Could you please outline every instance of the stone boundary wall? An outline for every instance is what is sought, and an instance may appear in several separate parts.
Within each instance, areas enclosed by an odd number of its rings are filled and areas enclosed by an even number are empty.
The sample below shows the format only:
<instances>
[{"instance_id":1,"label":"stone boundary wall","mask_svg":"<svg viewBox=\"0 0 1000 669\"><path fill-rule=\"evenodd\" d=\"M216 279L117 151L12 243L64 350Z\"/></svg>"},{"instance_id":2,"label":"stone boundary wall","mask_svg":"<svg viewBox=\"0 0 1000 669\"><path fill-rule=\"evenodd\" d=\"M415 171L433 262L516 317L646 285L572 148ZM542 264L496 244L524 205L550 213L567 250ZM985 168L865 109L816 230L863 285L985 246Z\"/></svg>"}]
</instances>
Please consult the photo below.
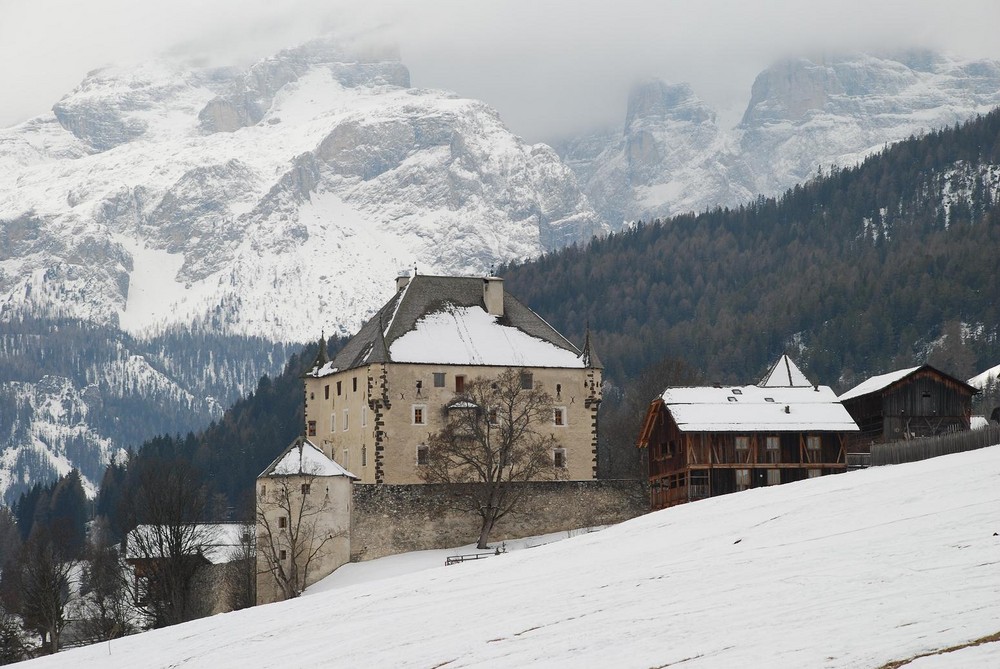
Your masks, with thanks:
<instances>
[{"instance_id":1,"label":"stone boundary wall","mask_svg":"<svg viewBox=\"0 0 1000 669\"><path fill-rule=\"evenodd\" d=\"M457 508L456 501L463 486L476 484L431 485L427 484L399 485L356 484L352 487L351 562L362 561L404 552L459 546L477 541L481 522L477 514ZM621 522L649 512L648 482L635 480L540 481L520 485L531 489L520 510L510 514L497 524L490 535L491 542Z\"/></svg>"}]
</instances>

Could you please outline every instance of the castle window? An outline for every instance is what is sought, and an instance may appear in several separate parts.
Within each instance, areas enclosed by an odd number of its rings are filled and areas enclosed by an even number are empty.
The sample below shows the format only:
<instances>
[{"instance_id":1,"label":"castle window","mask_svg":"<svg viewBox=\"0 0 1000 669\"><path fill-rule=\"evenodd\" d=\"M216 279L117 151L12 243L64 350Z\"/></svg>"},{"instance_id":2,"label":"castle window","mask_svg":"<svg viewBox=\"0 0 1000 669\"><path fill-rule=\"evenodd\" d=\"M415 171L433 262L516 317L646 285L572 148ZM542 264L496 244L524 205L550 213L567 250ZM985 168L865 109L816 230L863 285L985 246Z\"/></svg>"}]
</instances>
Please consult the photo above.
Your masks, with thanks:
<instances>
[{"instance_id":1,"label":"castle window","mask_svg":"<svg viewBox=\"0 0 1000 669\"><path fill-rule=\"evenodd\" d=\"M342 430L346 432L349 428L349 409L344 409L343 414L343 425Z\"/></svg>"},{"instance_id":2,"label":"castle window","mask_svg":"<svg viewBox=\"0 0 1000 669\"><path fill-rule=\"evenodd\" d=\"M262 495L266 495L266 485L262 484L260 488L260 494Z\"/></svg>"},{"instance_id":3,"label":"castle window","mask_svg":"<svg viewBox=\"0 0 1000 669\"><path fill-rule=\"evenodd\" d=\"M361 426L366 428L367 424L367 408L364 406L362 406L361 411Z\"/></svg>"},{"instance_id":4,"label":"castle window","mask_svg":"<svg viewBox=\"0 0 1000 669\"><path fill-rule=\"evenodd\" d=\"M533 388L533 374L530 372L521 372L520 376L521 386L522 389L529 390Z\"/></svg>"},{"instance_id":5,"label":"castle window","mask_svg":"<svg viewBox=\"0 0 1000 669\"><path fill-rule=\"evenodd\" d=\"M433 375L433 379L434 387L439 388L445 387L445 373L435 372Z\"/></svg>"},{"instance_id":6,"label":"castle window","mask_svg":"<svg viewBox=\"0 0 1000 669\"><path fill-rule=\"evenodd\" d=\"M456 375L455 380L455 393L463 393L464 391L465 379L465 375Z\"/></svg>"},{"instance_id":7,"label":"castle window","mask_svg":"<svg viewBox=\"0 0 1000 669\"><path fill-rule=\"evenodd\" d=\"M330 431L331 433L335 431L336 414L331 412L330 417Z\"/></svg>"},{"instance_id":8,"label":"castle window","mask_svg":"<svg viewBox=\"0 0 1000 669\"><path fill-rule=\"evenodd\" d=\"M284 549L280 549L279 552L279 560L283 561L287 559L287 551Z\"/></svg>"},{"instance_id":9,"label":"castle window","mask_svg":"<svg viewBox=\"0 0 1000 669\"><path fill-rule=\"evenodd\" d=\"M324 388L325 395L325 399L330 399L330 387L328 383Z\"/></svg>"},{"instance_id":10,"label":"castle window","mask_svg":"<svg viewBox=\"0 0 1000 669\"><path fill-rule=\"evenodd\" d=\"M307 436L316 436L316 420L308 421L307 428Z\"/></svg>"},{"instance_id":11,"label":"castle window","mask_svg":"<svg viewBox=\"0 0 1000 669\"><path fill-rule=\"evenodd\" d=\"M302 484L301 485L301 494L306 495L310 493L311 484L309 483L304 483Z\"/></svg>"},{"instance_id":12,"label":"castle window","mask_svg":"<svg viewBox=\"0 0 1000 669\"><path fill-rule=\"evenodd\" d=\"M559 398L561 394L561 384L556 384L556 397Z\"/></svg>"},{"instance_id":13,"label":"castle window","mask_svg":"<svg viewBox=\"0 0 1000 669\"><path fill-rule=\"evenodd\" d=\"M350 469L350 453L349 449L345 448L342 454L342 466L346 469Z\"/></svg>"},{"instance_id":14,"label":"castle window","mask_svg":"<svg viewBox=\"0 0 1000 669\"><path fill-rule=\"evenodd\" d=\"M559 448L553 450L553 463L556 468L566 468L566 454L565 449Z\"/></svg>"},{"instance_id":15,"label":"castle window","mask_svg":"<svg viewBox=\"0 0 1000 669\"><path fill-rule=\"evenodd\" d=\"M278 519L278 525L279 529L283 529L287 527L288 523L288 520L286 516L280 516Z\"/></svg>"},{"instance_id":16,"label":"castle window","mask_svg":"<svg viewBox=\"0 0 1000 669\"><path fill-rule=\"evenodd\" d=\"M412 424L417 425L421 425L426 424L426 405L412 405Z\"/></svg>"},{"instance_id":17,"label":"castle window","mask_svg":"<svg viewBox=\"0 0 1000 669\"><path fill-rule=\"evenodd\" d=\"M565 407L555 407L553 410L553 421L555 426L566 426L566 411Z\"/></svg>"},{"instance_id":18,"label":"castle window","mask_svg":"<svg viewBox=\"0 0 1000 669\"><path fill-rule=\"evenodd\" d=\"M419 445L417 448L417 465L429 465L429 448L425 445Z\"/></svg>"},{"instance_id":19,"label":"castle window","mask_svg":"<svg viewBox=\"0 0 1000 669\"><path fill-rule=\"evenodd\" d=\"M341 381L337 381L336 386L336 394L337 396L341 396L342 390L342 383Z\"/></svg>"}]
</instances>

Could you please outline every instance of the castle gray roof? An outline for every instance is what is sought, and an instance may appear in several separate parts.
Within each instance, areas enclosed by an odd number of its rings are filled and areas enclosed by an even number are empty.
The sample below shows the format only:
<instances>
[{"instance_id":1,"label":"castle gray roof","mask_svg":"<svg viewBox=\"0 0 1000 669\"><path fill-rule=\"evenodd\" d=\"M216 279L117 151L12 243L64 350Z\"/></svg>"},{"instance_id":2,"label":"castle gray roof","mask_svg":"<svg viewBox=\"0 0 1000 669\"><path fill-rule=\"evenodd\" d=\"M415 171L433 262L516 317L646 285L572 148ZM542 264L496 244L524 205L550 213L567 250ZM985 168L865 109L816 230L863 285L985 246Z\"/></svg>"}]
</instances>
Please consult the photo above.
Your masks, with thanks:
<instances>
[{"instance_id":1,"label":"castle gray roof","mask_svg":"<svg viewBox=\"0 0 1000 669\"><path fill-rule=\"evenodd\" d=\"M380 362L393 362L390 352L395 342L408 333L415 331L420 323L435 315L449 314L454 317L480 310L485 314L486 308L483 298L483 277L447 277L418 275L411 278L407 285L396 293L359 331L328 364L312 370L310 374L318 376ZM496 325L514 329L559 351L568 352L580 360L574 365L554 364L550 366L600 367L600 361L588 347L587 356L534 312L505 291L503 303L504 315L496 318ZM425 361L449 364L448 359ZM548 366L526 363L525 366Z\"/></svg>"}]
</instances>

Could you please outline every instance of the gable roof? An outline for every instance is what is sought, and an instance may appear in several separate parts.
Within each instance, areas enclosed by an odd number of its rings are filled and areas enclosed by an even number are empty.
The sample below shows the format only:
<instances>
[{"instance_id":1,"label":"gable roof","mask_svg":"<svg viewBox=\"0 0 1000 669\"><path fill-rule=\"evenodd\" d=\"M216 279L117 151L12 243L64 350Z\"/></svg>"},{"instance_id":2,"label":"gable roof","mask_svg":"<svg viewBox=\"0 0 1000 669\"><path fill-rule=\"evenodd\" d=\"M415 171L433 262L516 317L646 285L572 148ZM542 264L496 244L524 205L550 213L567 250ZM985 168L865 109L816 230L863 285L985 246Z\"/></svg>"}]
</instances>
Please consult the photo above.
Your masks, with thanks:
<instances>
[{"instance_id":1,"label":"gable roof","mask_svg":"<svg viewBox=\"0 0 1000 669\"><path fill-rule=\"evenodd\" d=\"M751 385L747 386L667 388L661 396L679 430L683 432L745 432L858 431L858 427L831 389L827 386L765 387Z\"/></svg>"},{"instance_id":2,"label":"gable roof","mask_svg":"<svg viewBox=\"0 0 1000 669\"><path fill-rule=\"evenodd\" d=\"M359 479L340 465L326 456L321 450L304 437L297 437L257 478L272 476L293 476L297 475L314 476L345 476L355 479Z\"/></svg>"},{"instance_id":3,"label":"gable roof","mask_svg":"<svg viewBox=\"0 0 1000 669\"><path fill-rule=\"evenodd\" d=\"M761 387L812 387L813 385L805 375L795 364L788 355L782 355L774 364L758 385Z\"/></svg>"},{"instance_id":4,"label":"gable roof","mask_svg":"<svg viewBox=\"0 0 1000 669\"><path fill-rule=\"evenodd\" d=\"M978 392L977 388L961 380L951 376L929 365L925 364L918 366L895 371L869 378L841 395L839 400L844 401L881 391L917 372L925 369L930 370L937 374L969 389L973 395Z\"/></svg>"},{"instance_id":5,"label":"gable roof","mask_svg":"<svg viewBox=\"0 0 1000 669\"><path fill-rule=\"evenodd\" d=\"M482 277L447 277L416 275L392 297L327 364L315 367L308 375L320 376L377 362L578 368L601 365L589 347L586 355L534 312L505 291L503 299L503 316L491 316L485 309Z\"/></svg>"}]
</instances>

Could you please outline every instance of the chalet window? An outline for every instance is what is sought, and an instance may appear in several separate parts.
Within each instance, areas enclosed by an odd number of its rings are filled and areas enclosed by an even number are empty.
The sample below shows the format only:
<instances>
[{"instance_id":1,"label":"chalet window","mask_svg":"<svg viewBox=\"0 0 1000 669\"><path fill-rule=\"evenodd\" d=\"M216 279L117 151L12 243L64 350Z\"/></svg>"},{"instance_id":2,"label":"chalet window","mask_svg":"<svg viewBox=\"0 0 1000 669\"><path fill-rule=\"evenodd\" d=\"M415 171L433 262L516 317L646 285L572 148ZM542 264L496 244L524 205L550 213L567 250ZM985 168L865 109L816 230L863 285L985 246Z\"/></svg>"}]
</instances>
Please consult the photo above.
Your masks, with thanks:
<instances>
[{"instance_id":1,"label":"chalet window","mask_svg":"<svg viewBox=\"0 0 1000 669\"><path fill-rule=\"evenodd\" d=\"M445 387L445 373L435 372L433 375L433 381L434 387L439 388Z\"/></svg>"},{"instance_id":2,"label":"chalet window","mask_svg":"<svg viewBox=\"0 0 1000 669\"><path fill-rule=\"evenodd\" d=\"M735 472L735 478L736 490L739 491L745 490L750 488L750 469L737 469Z\"/></svg>"},{"instance_id":3,"label":"chalet window","mask_svg":"<svg viewBox=\"0 0 1000 669\"><path fill-rule=\"evenodd\" d=\"M768 469L767 472L767 485L779 485L781 482L781 469Z\"/></svg>"},{"instance_id":4,"label":"chalet window","mask_svg":"<svg viewBox=\"0 0 1000 669\"><path fill-rule=\"evenodd\" d=\"M560 448L553 450L553 460L555 468L566 468L566 456L565 449Z\"/></svg>"},{"instance_id":5,"label":"chalet window","mask_svg":"<svg viewBox=\"0 0 1000 669\"><path fill-rule=\"evenodd\" d=\"M279 560L283 561L287 559L287 551L284 549L280 549L279 552Z\"/></svg>"},{"instance_id":6,"label":"chalet window","mask_svg":"<svg viewBox=\"0 0 1000 669\"><path fill-rule=\"evenodd\" d=\"M303 483L300 488L301 490L301 494L306 495L310 493L311 484L309 483Z\"/></svg>"},{"instance_id":7,"label":"chalet window","mask_svg":"<svg viewBox=\"0 0 1000 669\"><path fill-rule=\"evenodd\" d=\"M555 426L566 426L566 411L565 407L555 407L553 410L553 420Z\"/></svg>"},{"instance_id":8,"label":"chalet window","mask_svg":"<svg viewBox=\"0 0 1000 669\"><path fill-rule=\"evenodd\" d=\"M353 392L357 392L358 386L357 377L353 377L352 380L352 390Z\"/></svg>"},{"instance_id":9,"label":"chalet window","mask_svg":"<svg viewBox=\"0 0 1000 669\"><path fill-rule=\"evenodd\" d=\"M775 436L767 436L766 439L766 449L770 451L778 450L780 445L779 437Z\"/></svg>"},{"instance_id":10,"label":"chalet window","mask_svg":"<svg viewBox=\"0 0 1000 669\"><path fill-rule=\"evenodd\" d=\"M455 393L463 393L464 391L465 379L465 375L456 375L455 380Z\"/></svg>"},{"instance_id":11,"label":"chalet window","mask_svg":"<svg viewBox=\"0 0 1000 669\"><path fill-rule=\"evenodd\" d=\"M821 469L809 469L808 472L808 477L810 478L814 478L819 477L823 474Z\"/></svg>"},{"instance_id":12,"label":"chalet window","mask_svg":"<svg viewBox=\"0 0 1000 669\"><path fill-rule=\"evenodd\" d=\"M342 392L342 382L337 380L336 385L336 394L337 396L341 396Z\"/></svg>"},{"instance_id":13,"label":"chalet window","mask_svg":"<svg viewBox=\"0 0 1000 669\"><path fill-rule=\"evenodd\" d=\"M330 399L330 387L328 383L324 388L325 398L326 400Z\"/></svg>"},{"instance_id":14,"label":"chalet window","mask_svg":"<svg viewBox=\"0 0 1000 669\"><path fill-rule=\"evenodd\" d=\"M426 405L412 405L412 424L417 425L421 425L425 424L426 415L425 417Z\"/></svg>"},{"instance_id":15,"label":"chalet window","mask_svg":"<svg viewBox=\"0 0 1000 669\"><path fill-rule=\"evenodd\" d=\"M278 519L278 525L279 529L283 529L287 527L288 521L287 517L285 516L280 516Z\"/></svg>"},{"instance_id":16,"label":"chalet window","mask_svg":"<svg viewBox=\"0 0 1000 669\"><path fill-rule=\"evenodd\" d=\"M735 436L735 446L737 450L747 450L749 447L749 436Z\"/></svg>"},{"instance_id":17,"label":"chalet window","mask_svg":"<svg viewBox=\"0 0 1000 669\"><path fill-rule=\"evenodd\" d=\"M530 372L521 372L520 377L521 384L521 388L524 389L529 390L533 388L533 374Z\"/></svg>"},{"instance_id":18,"label":"chalet window","mask_svg":"<svg viewBox=\"0 0 1000 669\"><path fill-rule=\"evenodd\" d=\"M425 445L419 445L417 448L417 465L420 466L429 465L429 448Z\"/></svg>"},{"instance_id":19,"label":"chalet window","mask_svg":"<svg viewBox=\"0 0 1000 669\"><path fill-rule=\"evenodd\" d=\"M308 432L307 433L308 436L316 436L316 420L312 420L308 421L307 428Z\"/></svg>"},{"instance_id":20,"label":"chalet window","mask_svg":"<svg viewBox=\"0 0 1000 669\"><path fill-rule=\"evenodd\" d=\"M808 436L806 442L807 440L807 449L812 450L820 450L821 446L821 440L819 436Z\"/></svg>"}]
</instances>

